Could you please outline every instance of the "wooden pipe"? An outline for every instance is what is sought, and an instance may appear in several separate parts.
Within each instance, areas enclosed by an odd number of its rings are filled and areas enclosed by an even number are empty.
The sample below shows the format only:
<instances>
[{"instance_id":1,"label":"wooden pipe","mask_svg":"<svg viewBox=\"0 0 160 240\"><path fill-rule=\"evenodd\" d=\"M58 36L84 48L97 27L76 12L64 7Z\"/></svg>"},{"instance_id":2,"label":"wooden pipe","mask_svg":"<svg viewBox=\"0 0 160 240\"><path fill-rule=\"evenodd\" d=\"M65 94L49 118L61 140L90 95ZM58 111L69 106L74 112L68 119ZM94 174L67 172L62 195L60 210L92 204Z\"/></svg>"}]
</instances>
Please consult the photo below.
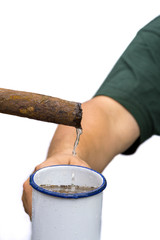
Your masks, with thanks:
<instances>
[{"instance_id":1,"label":"wooden pipe","mask_svg":"<svg viewBox=\"0 0 160 240\"><path fill-rule=\"evenodd\" d=\"M60 124L71 126L73 126L77 128L81 128L81 124L82 114L81 104L79 103L68 101L53 97L34 93L18 91L0 88L0 113L2 113L14 115L22 117L26 117L32 119L55 123Z\"/></svg>"}]
</instances>

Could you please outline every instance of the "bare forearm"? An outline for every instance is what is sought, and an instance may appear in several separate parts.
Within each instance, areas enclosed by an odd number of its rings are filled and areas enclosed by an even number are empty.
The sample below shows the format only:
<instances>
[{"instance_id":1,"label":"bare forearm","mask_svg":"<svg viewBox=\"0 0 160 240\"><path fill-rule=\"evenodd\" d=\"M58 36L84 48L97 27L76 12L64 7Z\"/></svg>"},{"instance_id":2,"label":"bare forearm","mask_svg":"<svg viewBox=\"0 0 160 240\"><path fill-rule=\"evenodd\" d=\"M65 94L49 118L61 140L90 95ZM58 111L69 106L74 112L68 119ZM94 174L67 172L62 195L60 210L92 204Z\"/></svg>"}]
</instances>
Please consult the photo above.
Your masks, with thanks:
<instances>
[{"instance_id":1,"label":"bare forearm","mask_svg":"<svg viewBox=\"0 0 160 240\"><path fill-rule=\"evenodd\" d=\"M80 140L76 150L77 156L82 159L92 168L98 171L102 171L107 164L113 157L112 151L107 150L104 148L108 148L111 143L111 136L109 136L109 128L101 127L105 125L108 126L107 122L105 122L104 116L100 118L101 114L101 110L97 107L93 101L88 101L82 105L83 111L82 125L82 129L83 133L80 137ZM56 130L49 148L48 154L48 158L52 157L55 153L59 153L72 154L74 144L76 137L76 130L74 127L70 127L62 125L59 125ZM104 153L107 152L107 154ZM106 155L106 157L103 156Z\"/></svg>"},{"instance_id":2,"label":"bare forearm","mask_svg":"<svg viewBox=\"0 0 160 240\"><path fill-rule=\"evenodd\" d=\"M75 127L71 127L63 125L58 125L58 126L53 137L49 148L47 157L51 157L54 154L60 152L62 152L66 154L72 154L74 144L76 137L76 129Z\"/></svg>"},{"instance_id":3,"label":"bare forearm","mask_svg":"<svg viewBox=\"0 0 160 240\"><path fill-rule=\"evenodd\" d=\"M136 139L139 135L139 129L137 124L131 115L119 104L113 100L109 98L101 96L103 97L97 97L87 102L82 105L83 111L82 126L83 130L77 150L78 157L82 159L89 165L94 169L101 172L114 157L116 155L127 149ZM54 153L61 152L68 154L72 154L73 147L76 137L76 132L75 128L61 125L59 125L52 140L47 157L51 157Z\"/></svg>"}]
</instances>

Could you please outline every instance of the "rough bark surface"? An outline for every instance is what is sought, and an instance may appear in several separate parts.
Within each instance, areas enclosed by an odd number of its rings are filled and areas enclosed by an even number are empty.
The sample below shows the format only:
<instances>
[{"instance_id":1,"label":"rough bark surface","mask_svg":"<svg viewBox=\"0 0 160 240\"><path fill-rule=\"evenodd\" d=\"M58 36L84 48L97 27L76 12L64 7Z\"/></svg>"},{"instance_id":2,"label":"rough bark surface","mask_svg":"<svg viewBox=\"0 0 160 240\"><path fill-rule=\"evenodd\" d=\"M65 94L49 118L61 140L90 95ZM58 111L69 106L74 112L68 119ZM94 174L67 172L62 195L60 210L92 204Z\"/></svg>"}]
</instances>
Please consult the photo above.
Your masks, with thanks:
<instances>
[{"instance_id":1,"label":"rough bark surface","mask_svg":"<svg viewBox=\"0 0 160 240\"><path fill-rule=\"evenodd\" d=\"M81 128L82 111L80 103L72 102L49 96L33 93L19 91L4 89L0 88L0 113L2 113L14 115L22 117L26 117L32 119L38 120L71 126L73 126L77 128Z\"/></svg>"}]
</instances>

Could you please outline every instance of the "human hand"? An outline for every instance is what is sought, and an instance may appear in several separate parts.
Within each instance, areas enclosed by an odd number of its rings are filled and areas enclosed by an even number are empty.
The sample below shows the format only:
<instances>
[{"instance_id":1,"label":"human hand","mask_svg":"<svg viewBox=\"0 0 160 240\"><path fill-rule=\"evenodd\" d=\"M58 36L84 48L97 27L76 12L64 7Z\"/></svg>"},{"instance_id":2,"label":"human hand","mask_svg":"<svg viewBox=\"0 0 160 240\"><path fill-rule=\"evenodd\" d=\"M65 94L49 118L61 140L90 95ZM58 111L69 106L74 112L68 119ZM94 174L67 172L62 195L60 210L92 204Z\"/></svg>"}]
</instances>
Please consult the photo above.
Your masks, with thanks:
<instances>
[{"instance_id":1,"label":"human hand","mask_svg":"<svg viewBox=\"0 0 160 240\"><path fill-rule=\"evenodd\" d=\"M54 154L46 160L40 164L36 166L34 172L44 167L50 166L53 165L63 165L61 164L70 165L76 165L80 166L89 167L90 169L90 166L84 161L76 156L74 156L70 154L58 153L56 153ZM30 217L31 220L32 212L32 188L29 183L29 178L24 182L23 187L23 189L22 200L25 211Z\"/></svg>"}]
</instances>

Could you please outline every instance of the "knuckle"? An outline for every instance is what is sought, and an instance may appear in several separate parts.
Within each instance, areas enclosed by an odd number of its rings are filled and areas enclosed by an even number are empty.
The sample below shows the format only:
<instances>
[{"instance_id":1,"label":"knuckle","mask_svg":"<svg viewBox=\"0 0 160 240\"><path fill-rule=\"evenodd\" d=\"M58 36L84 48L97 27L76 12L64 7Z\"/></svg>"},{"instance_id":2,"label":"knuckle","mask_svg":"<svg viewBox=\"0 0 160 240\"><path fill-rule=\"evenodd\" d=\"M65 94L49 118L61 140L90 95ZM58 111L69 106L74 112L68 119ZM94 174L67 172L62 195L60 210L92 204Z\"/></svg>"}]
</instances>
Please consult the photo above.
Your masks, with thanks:
<instances>
[{"instance_id":1,"label":"knuckle","mask_svg":"<svg viewBox=\"0 0 160 240\"><path fill-rule=\"evenodd\" d=\"M36 166L34 172L35 172L41 168L41 164L40 164Z\"/></svg>"}]
</instances>

